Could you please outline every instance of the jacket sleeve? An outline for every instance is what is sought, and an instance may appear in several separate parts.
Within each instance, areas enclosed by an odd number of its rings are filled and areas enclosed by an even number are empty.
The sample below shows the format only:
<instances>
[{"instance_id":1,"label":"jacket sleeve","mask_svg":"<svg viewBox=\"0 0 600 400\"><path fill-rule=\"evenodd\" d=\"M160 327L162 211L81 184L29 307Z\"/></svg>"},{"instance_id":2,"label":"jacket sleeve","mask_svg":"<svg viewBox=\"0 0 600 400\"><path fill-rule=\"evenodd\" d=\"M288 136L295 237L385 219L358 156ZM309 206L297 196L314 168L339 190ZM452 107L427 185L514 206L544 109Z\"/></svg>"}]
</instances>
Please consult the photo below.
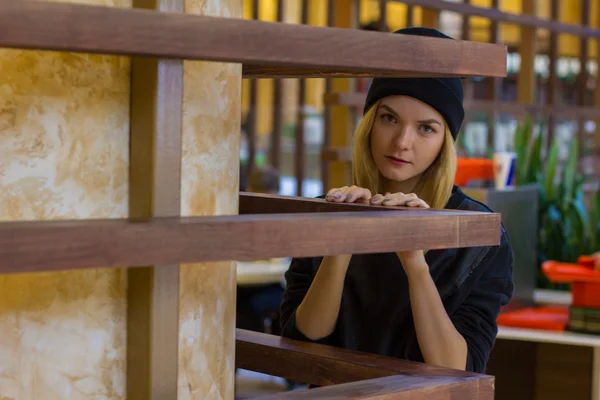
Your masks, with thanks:
<instances>
[{"instance_id":1,"label":"jacket sleeve","mask_svg":"<svg viewBox=\"0 0 600 400\"><path fill-rule=\"evenodd\" d=\"M323 338L315 341L308 338L296 327L296 310L303 300L311 285L315 274L314 267L315 258L294 258L285 274L286 287L284 292L280 310L280 314L281 336L292 339L325 344L329 344L329 337ZM320 264L321 257L316 261Z\"/></svg>"},{"instance_id":2,"label":"jacket sleeve","mask_svg":"<svg viewBox=\"0 0 600 400\"><path fill-rule=\"evenodd\" d=\"M473 288L451 318L456 328L466 341L468 350L466 370L479 373L484 373L490 353L494 345L498 329L496 320L500 312L502 306L509 302L513 294L514 286L512 275L513 271L513 254L506 233L502 234L500 245L491 248L478 267L481 268L482 273L471 275L474 282L466 286Z\"/></svg>"}]
</instances>

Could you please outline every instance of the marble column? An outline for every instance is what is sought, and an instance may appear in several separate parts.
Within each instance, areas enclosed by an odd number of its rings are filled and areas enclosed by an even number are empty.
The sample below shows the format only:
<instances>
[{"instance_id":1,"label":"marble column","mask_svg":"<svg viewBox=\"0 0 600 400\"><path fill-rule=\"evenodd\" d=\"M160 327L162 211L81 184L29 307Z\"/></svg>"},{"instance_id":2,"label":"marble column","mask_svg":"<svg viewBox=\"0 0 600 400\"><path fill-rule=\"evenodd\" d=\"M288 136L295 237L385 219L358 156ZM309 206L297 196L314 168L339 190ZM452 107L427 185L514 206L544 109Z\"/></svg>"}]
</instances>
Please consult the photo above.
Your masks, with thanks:
<instances>
[{"instance_id":1,"label":"marble column","mask_svg":"<svg viewBox=\"0 0 600 400\"><path fill-rule=\"evenodd\" d=\"M128 216L128 199L130 62L128 57L0 49L0 221L103 218L120 218ZM85 271L0 275L0 399L5 400L50 400L125 399L126 347L126 274L120 269L95 269ZM186 61L184 71L184 129L182 167L182 215L237 214L241 65ZM183 266L181 273L179 399L233 399L235 300L235 264L226 262ZM242 17L242 0L186 0L186 13ZM131 0L80 0L84 3L131 8Z\"/></svg>"}]
</instances>

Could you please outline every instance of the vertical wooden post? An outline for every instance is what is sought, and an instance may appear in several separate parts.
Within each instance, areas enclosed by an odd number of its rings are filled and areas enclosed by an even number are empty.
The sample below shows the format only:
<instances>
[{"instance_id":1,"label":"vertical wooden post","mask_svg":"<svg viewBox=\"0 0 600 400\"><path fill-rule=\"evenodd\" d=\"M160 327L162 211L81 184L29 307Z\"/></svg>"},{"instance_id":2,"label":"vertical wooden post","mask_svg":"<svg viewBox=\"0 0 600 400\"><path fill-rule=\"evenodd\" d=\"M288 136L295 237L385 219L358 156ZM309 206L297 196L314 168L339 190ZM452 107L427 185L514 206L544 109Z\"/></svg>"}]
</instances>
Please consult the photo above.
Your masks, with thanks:
<instances>
[{"instance_id":1,"label":"vertical wooden post","mask_svg":"<svg viewBox=\"0 0 600 400\"><path fill-rule=\"evenodd\" d=\"M322 148L329 148L331 145L331 129L332 131L331 105L326 103L324 106L324 132ZM330 185L329 166L329 162L322 157L321 158L321 167L320 171L324 194L329 189ZM335 0L328 0L327 23L327 27L333 27L335 22L334 18L335 14ZM326 78L325 83L325 93L331 93L332 89L332 78Z\"/></svg>"},{"instance_id":2,"label":"vertical wooden post","mask_svg":"<svg viewBox=\"0 0 600 400\"><path fill-rule=\"evenodd\" d=\"M501 96L502 84L502 78L486 78L486 96L490 101L495 102L499 100ZM498 112L492 111L488 116L488 121L487 140L488 146L492 146L493 149L495 145L495 135L496 121L498 116ZM499 33L499 24L495 21L490 21L490 43L499 43L500 38ZM499 0L492 0L491 8L498 10L499 6Z\"/></svg>"},{"instance_id":3,"label":"vertical wooden post","mask_svg":"<svg viewBox=\"0 0 600 400\"><path fill-rule=\"evenodd\" d=\"M249 94L250 98L246 124L247 131L248 161L246 172L248 176L250 175L254 166L256 151L257 112L258 94L258 80L252 77L249 82ZM252 19L259 19L259 4L260 0L252 0Z\"/></svg>"},{"instance_id":4,"label":"vertical wooden post","mask_svg":"<svg viewBox=\"0 0 600 400\"><path fill-rule=\"evenodd\" d=\"M298 82L298 97L295 137L295 163L296 185L296 196L303 196L303 183L305 175L305 148L304 129L306 93L306 81L304 78L300 78ZM308 24L309 6L308 0L302 0L301 5L301 24L305 25Z\"/></svg>"},{"instance_id":5,"label":"vertical wooden post","mask_svg":"<svg viewBox=\"0 0 600 400\"><path fill-rule=\"evenodd\" d=\"M133 57L131 67L131 120L129 213L130 217L180 216L183 70L183 61ZM128 269L127 320L127 398L145 400L177 399L178 382L179 274L179 265L162 265ZM184 12L184 0L134 0L134 7L173 12Z\"/></svg>"},{"instance_id":6,"label":"vertical wooden post","mask_svg":"<svg viewBox=\"0 0 600 400\"><path fill-rule=\"evenodd\" d=\"M330 124L331 136L331 146L337 148L346 148L350 146L351 142L351 127L354 125L351 120L352 113L349 107L342 105L331 105L331 112ZM351 28L356 13L358 13L358 8L353 0L333 0L335 5L334 20L334 26L340 28ZM329 165L329 173L328 182L330 186L324 188L324 192L333 187L338 187L351 184L351 179L347 161L331 161ZM352 80L345 78L335 78L331 80L331 92L338 93L350 92L352 89Z\"/></svg>"},{"instance_id":7,"label":"vertical wooden post","mask_svg":"<svg viewBox=\"0 0 600 400\"><path fill-rule=\"evenodd\" d=\"M587 82L588 78L587 69L587 64L589 59L588 48L589 39L581 36L580 41L580 69L577 81L577 92L578 96L577 101L577 105L584 108L586 105L587 89ZM585 130L585 123L588 118L580 114L578 121L578 128L577 132L579 149L579 155L580 159L586 158L587 140L587 134ZM590 0L581 0L581 13L580 20L582 26L590 26L590 21L591 4Z\"/></svg>"},{"instance_id":8,"label":"vertical wooden post","mask_svg":"<svg viewBox=\"0 0 600 400\"><path fill-rule=\"evenodd\" d=\"M549 40L549 75L547 84L546 103L549 107L550 110L558 104L557 93L557 67L559 54L558 43L558 33L551 30ZM548 135L546 144L547 150L554 139L556 119L551 111L547 113L548 123ZM559 0L551 0L551 19L558 22L560 14L560 4Z\"/></svg>"},{"instance_id":9,"label":"vertical wooden post","mask_svg":"<svg viewBox=\"0 0 600 400\"><path fill-rule=\"evenodd\" d=\"M439 25L439 21L440 11L423 7L422 8L422 26L425 27L429 28L438 29Z\"/></svg>"},{"instance_id":10,"label":"vertical wooden post","mask_svg":"<svg viewBox=\"0 0 600 400\"><path fill-rule=\"evenodd\" d=\"M283 115L283 83L281 79L274 79L273 84L273 126L271 134L270 159L270 163L276 170L280 169L281 137L282 137L284 120ZM284 22L284 0L277 0L277 22Z\"/></svg>"},{"instance_id":11,"label":"vertical wooden post","mask_svg":"<svg viewBox=\"0 0 600 400\"><path fill-rule=\"evenodd\" d=\"M379 0L379 14L378 29L381 31L388 31L387 16L387 0Z\"/></svg>"},{"instance_id":12,"label":"vertical wooden post","mask_svg":"<svg viewBox=\"0 0 600 400\"><path fill-rule=\"evenodd\" d=\"M467 41L470 40L470 15L464 14L462 16L461 36L461 40ZM464 101L468 102L472 101L473 95L473 83L472 78L463 78ZM465 112L465 116L462 127L464 129L470 121L472 117L472 112ZM470 0L462 0L466 4L470 4Z\"/></svg>"},{"instance_id":13,"label":"vertical wooden post","mask_svg":"<svg viewBox=\"0 0 600 400\"><path fill-rule=\"evenodd\" d=\"M520 32L521 40L519 50L521 61L518 77L517 95L519 103L528 104L535 104L536 100L536 79L534 66L536 51L536 28L532 27L520 26ZM536 16L536 4L535 0L522 0L522 14Z\"/></svg>"},{"instance_id":14,"label":"vertical wooden post","mask_svg":"<svg viewBox=\"0 0 600 400\"><path fill-rule=\"evenodd\" d=\"M406 27L411 27L413 26L413 22L414 8L412 5L406 5Z\"/></svg>"}]
</instances>

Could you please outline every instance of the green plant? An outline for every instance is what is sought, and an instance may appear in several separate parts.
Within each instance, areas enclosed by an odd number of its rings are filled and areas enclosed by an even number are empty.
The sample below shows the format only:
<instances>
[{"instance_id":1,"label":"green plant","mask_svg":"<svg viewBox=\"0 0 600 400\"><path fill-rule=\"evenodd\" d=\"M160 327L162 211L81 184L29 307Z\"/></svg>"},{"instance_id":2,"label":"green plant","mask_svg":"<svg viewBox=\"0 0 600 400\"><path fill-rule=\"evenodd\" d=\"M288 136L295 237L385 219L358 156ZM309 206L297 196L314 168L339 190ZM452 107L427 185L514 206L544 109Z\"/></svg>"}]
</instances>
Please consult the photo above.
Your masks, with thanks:
<instances>
[{"instance_id":1,"label":"green plant","mask_svg":"<svg viewBox=\"0 0 600 400\"><path fill-rule=\"evenodd\" d=\"M563 289L569 286L551 284L542 274L539 267L546 260L569 262L575 262L580 255L589 254L598 249L600 233L600 193L595 194L592 207L589 211L584 200L583 178L577 174L579 157L577 138L571 141L568 157L563 166L559 165L559 143L556 139L551 143L545 161L542 157L543 126L536 135L533 131L531 121L527 120L524 124L520 125L515 133L515 150L517 154L516 168L518 185L536 184L539 192L538 236L538 287L546 288Z\"/></svg>"}]
</instances>

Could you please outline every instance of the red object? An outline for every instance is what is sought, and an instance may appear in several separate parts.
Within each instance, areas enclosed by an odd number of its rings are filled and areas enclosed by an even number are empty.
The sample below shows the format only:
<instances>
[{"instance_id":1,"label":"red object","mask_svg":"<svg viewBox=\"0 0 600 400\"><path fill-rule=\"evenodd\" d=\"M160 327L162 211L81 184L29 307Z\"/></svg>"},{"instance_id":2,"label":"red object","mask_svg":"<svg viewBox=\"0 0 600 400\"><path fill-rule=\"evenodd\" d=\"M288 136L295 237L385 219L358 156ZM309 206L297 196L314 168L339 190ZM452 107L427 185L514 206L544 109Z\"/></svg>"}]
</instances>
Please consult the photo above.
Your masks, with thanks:
<instances>
[{"instance_id":1,"label":"red object","mask_svg":"<svg viewBox=\"0 0 600 400\"><path fill-rule=\"evenodd\" d=\"M577 261L577 264L588 267L592 268L594 267L594 263L595 261L593 257L589 256L580 256Z\"/></svg>"},{"instance_id":2,"label":"red object","mask_svg":"<svg viewBox=\"0 0 600 400\"><path fill-rule=\"evenodd\" d=\"M510 327L537 329L556 331L564 331L569 321L569 311L567 307L553 306L555 307L537 307L525 308L511 312L501 313L497 319L498 325Z\"/></svg>"},{"instance_id":3,"label":"red object","mask_svg":"<svg viewBox=\"0 0 600 400\"><path fill-rule=\"evenodd\" d=\"M562 283L572 283L572 306L583 307L600 308L600 272L593 270L594 260L588 256L580 256L576 264L551 261L544 262L542 266L542 271L551 282Z\"/></svg>"},{"instance_id":4,"label":"red object","mask_svg":"<svg viewBox=\"0 0 600 400\"><path fill-rule=\"evenodd\" d=\"M455 185L460 186L466 186L471 179L494 180L494 174L493 161L489 159L471 158L458 158L457 163L457 169L455 177Z\"/></svg>"},{"instance_id":5,"label":"red object","mask_svg":"<svg viewBox=\"0 0 600 400\"><path fill-rule=\"evenodd\" d=\"M585 282L600 283L600 273L593 270L592 266L586 263L580 264L567 263L552 261L547 261L542 264L542 271L551 282L558 283L566 283Z\"/></svg>"}]
</instances>

